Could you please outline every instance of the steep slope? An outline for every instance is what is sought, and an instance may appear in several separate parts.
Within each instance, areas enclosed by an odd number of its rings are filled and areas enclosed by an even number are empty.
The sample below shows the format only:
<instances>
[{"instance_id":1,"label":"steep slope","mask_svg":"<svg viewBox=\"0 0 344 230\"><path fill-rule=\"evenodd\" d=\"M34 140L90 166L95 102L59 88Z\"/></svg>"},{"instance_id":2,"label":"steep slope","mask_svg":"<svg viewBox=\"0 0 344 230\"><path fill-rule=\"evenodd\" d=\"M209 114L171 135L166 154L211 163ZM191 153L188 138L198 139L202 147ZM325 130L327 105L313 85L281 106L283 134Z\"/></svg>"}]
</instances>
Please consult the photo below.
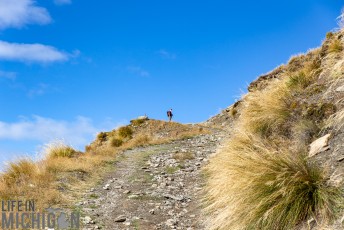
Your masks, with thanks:
<instances>
[{"instance_id":1,"label":"steep slope","mask_svg":"<svg viewBox=\"0 0 344 230\"><path fill-rule=\"evenodd\" d=\"M225 145L210 161L207 171L210 176L207 185L207 213L209 217L206 223L208 229L301 229L305 228L318 229L343 229L343 194L344 162L343 148L344 138L343 134L344 122L344 79L343 30L335 33L328 33L322 47L310 51L306 54L293 57L288 63L267 74L260 77L249 85L248 92L241 100L221 114L209 120L206 124L216 125L217 120L231 128L230 138Z\"/></svg>"}]
</instances>

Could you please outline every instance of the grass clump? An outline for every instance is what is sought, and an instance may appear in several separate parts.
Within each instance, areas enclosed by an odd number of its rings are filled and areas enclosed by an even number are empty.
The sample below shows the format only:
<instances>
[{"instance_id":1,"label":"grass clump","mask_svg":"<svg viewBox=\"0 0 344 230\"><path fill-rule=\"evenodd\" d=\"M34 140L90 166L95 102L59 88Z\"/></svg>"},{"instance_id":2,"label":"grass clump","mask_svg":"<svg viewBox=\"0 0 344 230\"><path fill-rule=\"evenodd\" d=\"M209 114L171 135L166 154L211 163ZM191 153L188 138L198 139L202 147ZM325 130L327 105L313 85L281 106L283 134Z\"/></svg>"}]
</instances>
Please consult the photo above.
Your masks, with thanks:
<instances>
[{"instance_id":1,"label":"grass clump","mask_svg":"<svg viewBox=\"0 0 344 230\"><path fill-rule=\"evenodd\" d=\"M286 125L288 120L291 116L293 108L292 107L293 99L290 91L285 85L278 81L271 85L266 89L262 91L257 91L249 93L245 98L244 106L243 110L241 114L241 124L245 129L255 133L258 133L265 136L270 134L274 131L281 133L285 132L288 128Z\"/></svg>"},{"instance_id":2,"label":"grass clump","mask_svg":"<svg viewBox=\"0 0 344 230\"><path fill-rule=\"evenodd\" d=\"M303 221L313 218L322 223L330 222L335 216L335 210L343 201L340 190L327 184L325 172L315 165L308 163L303 155L293 153L286 148L274 146L254 136L246 134L237 134L219 154L213 159L208 167L210 178L208 185L208 210L211 216L208 220L208 229L271 229L282 230L293 229Z\"/></svg>"},{"instance_id":3,"label":"grass clump","mask_svg":"<svg viewBox=\"0 0 344 230\"><path fill-rule=\"evenodd\" d=\"M110 145L113 147L119 147L123 144L123 140L118 138L112 138L110 141Z\"/></svg>"},{"instance_id":4,"label":"grass clump","mask_svg":"<svg viewBox=\"0 0 344 230\"><path fill-rule=\"evenodd\" d=\"M45 151L48 155L48 157L56 158L63 157L69 158L74 157L77 153L78 152L71 147L62 143L51 143L53 144L49 144L45 147Z\"/></svg>"},{"instance_id":5,"label":"grass clump","mask_svg":"<svg viewBox=\"0 0 344 230\"><path fill-rule=\"evenodd\" d=\"M312 79L307 76L306 75L304 72L300 72L290 77L287 82L288 87L293 88L301 89L305 89L308 86L313 82Z\"/></svg>"},{"instance_id":6,"label":"grass clump","mask_svg":"<svg viewBox=\"0 0 344 230\"><path fill-rule=\"evenodd\" d=\"M131 140L128 144L129 147L130 145L130 148L139 147L146 146L144 145L149 145L151 143L152 139L150 136L143 134L139 135L138 135Z\"/></svg>"},{"instance_id":7,"label":"grass clump","mask_svg":"<svg viewBox=\"0 0 344 230\"><path fill-rule=\"evenodd\" d=\"M340 39L336 38L338 39L333 39L329 45L328 50L329 53L338 53L342 51L343 50L343 46Z\"/></svg>"},{"instance_id":8,"label":"grass clump","mask_svg":"<svg viewBox=\"0 0 344 230\"><path fill-rule=\"evenodd\" d=\"M168 166L165 168L165 172L168 174L172 174L180 170L180 167L176 166L177 167Z\"/></svg>"},{"instance_id":9,"label":"grass clump","mask_svg":"<svg viewBox=\"0 0 344 230\"><path fill-rule=\"evenodd\" d=\"M36 177L39 173L39 169L36 164L32 160L28 159L21 159L16 162L13 162L9 163L5 172L2 176L3 181L7 184L11 184L18 183L21 181L25 181L28 179Z\"/></svg>"},{"instance_id":10,"label":"grass clump","mask_svg":"<svg viewBox=\"0 0 344 230\"><path fill-rule=\"evenodd\" d=\"M130 121L131 125L136 126L138 126L144 123L147 119L135 119Z\"/></svg>"},{"instance_id":11,"label":"grass clump","mask_svg":"<svg viewBox=\"0 0 344 230\"><path fill-rule=\"evenodd\" d=\"M122 138L130 138L128 139L132 138L133 130L128 126L122 126L124 127L120 127L118 130L118 135Z\"/></svg>"},{"instance_id":12,"label":"grass clump","mask_svg":"<svg viewBox=\"0 0 344 230\"><path fill-rule=\"evenodd\" d=\"M99 134L98 132L97 139L98 140L101 142L103 142L107 140L107 133L103 132L100 132Z\"/></svg>"},{"instance_id":13,"label":"grass clump","mask_svg":"<svg viewBox=\"0 0 344 230\"><path fill-rule=\"evenodd\" d=\"M179 161L191 160L195 158L194 154L190 152L176 152L178 153L173 153L172 158Z\"/></svg>"}]
</instances>

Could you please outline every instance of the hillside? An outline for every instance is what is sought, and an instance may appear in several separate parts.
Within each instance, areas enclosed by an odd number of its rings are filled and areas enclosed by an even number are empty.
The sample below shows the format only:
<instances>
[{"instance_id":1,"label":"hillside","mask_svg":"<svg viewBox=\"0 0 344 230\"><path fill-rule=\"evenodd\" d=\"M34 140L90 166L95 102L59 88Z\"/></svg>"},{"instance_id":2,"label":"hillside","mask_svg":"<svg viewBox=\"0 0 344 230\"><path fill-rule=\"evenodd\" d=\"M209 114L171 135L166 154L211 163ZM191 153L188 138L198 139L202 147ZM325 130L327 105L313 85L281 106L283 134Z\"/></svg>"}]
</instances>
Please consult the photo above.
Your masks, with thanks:
<instances>
[{"instance_id":1,"label":"hillside","mask_svg":"<svg viewBox=\"0 0 344 230\"><path fill-rule=\"evenodd\" d=\"M271 72L260 77L249 85L247 94L239 101L205 123L214 126L224 126L231 127L230 138L225 145L211 160L206 169L209 176L207 187L207 213L209 217L206 223L208 229L343 229L343 217L344 144L344 79L343 30L335 33L328 33L321 47L304 54L292 57L286 65L282 65Z\"/></svg>"},{"instance_id":2,"label":"hillside","mask_svg":"<svg viewBox=\"0 0 344 230\"><path fill-rule=\"evenodd\" d=\"M287 63L260 77L249 85L247 94L219 114L200 124L182 124L145 118L134 119L128 125L99 133L94 141L85 147L85 152L75 151L72 147L59 143L47 146L44 158L36 162L30 159L24 159L11 163L1 176L0 185L0 199L5 200L35 200L39 212L49 207L62 208L69 211L76 210L81 213L84 229L217 229L221 230L252 229L281 230L298 229L344 229L344 35L344 30L333 33L328 33L321 47L291 58Z\"/></svg>"}]
</instances>

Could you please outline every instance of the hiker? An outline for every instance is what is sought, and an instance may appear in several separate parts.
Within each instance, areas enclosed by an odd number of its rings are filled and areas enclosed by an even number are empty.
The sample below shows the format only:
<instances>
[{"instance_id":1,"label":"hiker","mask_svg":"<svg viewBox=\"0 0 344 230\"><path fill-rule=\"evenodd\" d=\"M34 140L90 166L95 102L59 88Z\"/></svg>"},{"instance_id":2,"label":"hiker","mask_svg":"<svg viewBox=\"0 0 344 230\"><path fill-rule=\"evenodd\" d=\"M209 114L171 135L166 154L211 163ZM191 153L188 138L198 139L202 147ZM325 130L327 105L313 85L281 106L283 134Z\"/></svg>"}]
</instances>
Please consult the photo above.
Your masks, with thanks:
<instances>
[{"instance_id":1,"label":"hiker","mask_svg":"<svg viewBox=\"0 0 344 230\"><path fill-rule=\"evenodd\" d=\"M168 112L167 110L167 114L169 121L171 121L173 116L172 110L171 108Z\"/></svg>"}]
</instances>

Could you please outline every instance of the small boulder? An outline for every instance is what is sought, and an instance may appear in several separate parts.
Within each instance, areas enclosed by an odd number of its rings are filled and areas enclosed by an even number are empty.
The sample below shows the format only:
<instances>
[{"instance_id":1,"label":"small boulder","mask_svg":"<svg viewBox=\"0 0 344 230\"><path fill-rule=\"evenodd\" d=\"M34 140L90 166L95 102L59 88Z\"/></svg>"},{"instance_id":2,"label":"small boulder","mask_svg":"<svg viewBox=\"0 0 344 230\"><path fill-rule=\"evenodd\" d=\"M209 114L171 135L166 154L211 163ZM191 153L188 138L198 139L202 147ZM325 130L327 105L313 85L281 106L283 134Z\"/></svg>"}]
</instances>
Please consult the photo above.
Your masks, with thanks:
<instances>
[{"instance_id":1,"label":"small boulder","mask_svg":"<svg viewBox=\"0 0 344 230\"><path fill-rule=\"evenodd\" d=\"M330 138L331 134L328 134L316 140L310 144L309 158L310 157L312 157L317 154L321 152L325 151L329 149L328 142Z\"/></svg>"}]
</instances>

